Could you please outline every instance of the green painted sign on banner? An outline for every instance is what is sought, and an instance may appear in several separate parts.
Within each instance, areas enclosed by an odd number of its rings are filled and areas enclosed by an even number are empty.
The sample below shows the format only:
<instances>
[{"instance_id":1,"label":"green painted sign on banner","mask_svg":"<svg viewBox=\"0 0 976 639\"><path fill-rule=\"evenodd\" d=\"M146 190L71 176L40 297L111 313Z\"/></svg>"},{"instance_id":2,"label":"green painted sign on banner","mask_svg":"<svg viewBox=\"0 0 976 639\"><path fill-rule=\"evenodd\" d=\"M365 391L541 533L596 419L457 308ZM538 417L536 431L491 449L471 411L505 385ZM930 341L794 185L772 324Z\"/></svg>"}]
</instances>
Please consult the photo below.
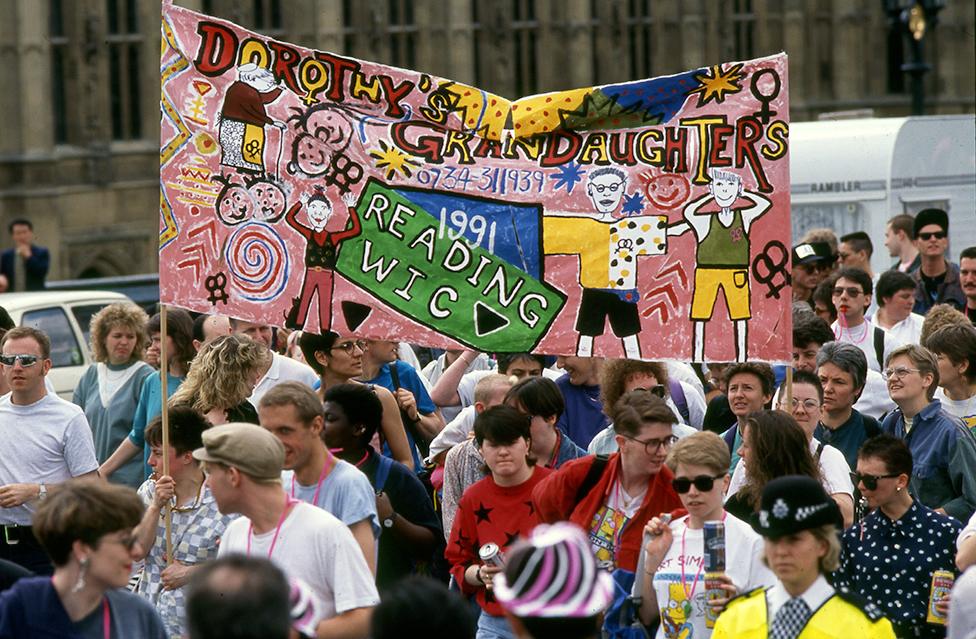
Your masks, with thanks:
<instances>
[{"instance_id":1,"label":"green painted sign on banner","mask_svg":"<svg viewBox=\"0 0 976 639\"><path fill-rule=\"evenodd\" d=\"M413 192L430 194L430 189L391 188L372 177L362 191L356 207L362 222L362 231L358 236L344 240L340 246L335 270L402 314L475 349L488 352L529 352L535 348L565 303L565 295L470 240L441 225L440 211L430 211L409 196ZM452 194L455 207L462 207L466 196ZM541 209L535 208L535 214L541 217Z\"/></svg>"}]
</instances>

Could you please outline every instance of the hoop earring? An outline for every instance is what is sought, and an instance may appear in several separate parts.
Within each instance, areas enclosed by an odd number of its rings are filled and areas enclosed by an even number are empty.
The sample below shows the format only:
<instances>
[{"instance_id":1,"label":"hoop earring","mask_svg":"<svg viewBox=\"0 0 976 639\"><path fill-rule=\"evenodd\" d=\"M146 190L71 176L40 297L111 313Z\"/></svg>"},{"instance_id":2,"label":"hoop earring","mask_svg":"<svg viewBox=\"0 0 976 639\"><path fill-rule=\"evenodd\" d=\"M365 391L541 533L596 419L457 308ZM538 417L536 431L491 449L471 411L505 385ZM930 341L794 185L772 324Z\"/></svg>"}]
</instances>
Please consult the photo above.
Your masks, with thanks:
<instances>
[{"instance_id":1,"label":"hoop earring","mask_svg":"<svg viewBox=\"0 0 976 639\"><path fill-rule=\"evenodd\" d=\"M77 580L70 591L74 594L84 588L86 584L85 579L90 562L90 558L86 557L80 561L80 568Z\"/></svg>"}]
</instances>

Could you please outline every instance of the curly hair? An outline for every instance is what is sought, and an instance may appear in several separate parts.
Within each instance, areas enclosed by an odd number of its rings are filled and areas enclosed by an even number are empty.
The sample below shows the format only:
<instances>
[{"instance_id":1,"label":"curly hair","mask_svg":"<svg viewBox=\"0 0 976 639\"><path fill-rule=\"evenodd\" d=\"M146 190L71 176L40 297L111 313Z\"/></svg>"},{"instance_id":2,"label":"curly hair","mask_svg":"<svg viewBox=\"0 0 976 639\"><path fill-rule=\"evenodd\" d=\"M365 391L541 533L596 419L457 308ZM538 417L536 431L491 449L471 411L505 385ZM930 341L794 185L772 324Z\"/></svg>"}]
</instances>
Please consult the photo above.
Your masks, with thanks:
<instances>
[{"instance_id":1,"label":"curly hair","mask_svg":"<svg viewBox=\"0 0 976 639\"><path fill-rule=\"evenodd\" d=\"M822 481L818 466L811 453L806 435L802 428L790 414L777 410L756 411L748 416L746 436L749 449L748 459L744 461L748 480L740 490L745 500L753 510L758 510L763 489L768 482L776 478L789 475L804 475Z\"/></svg>"},{"instance_id":2,"label":"curly hair","mask_svg":"<svg viewBox=\"0 0 976 639\"><path fill-rule=\"evenodd\" d=\"M624 388L627 378L636 373L642 373L653 375L659 384L665 387L665 395L668 396L668 374L666 365L658 362L650 362L628 359L605 360L600 377L600 391L605 413L610 414L617 402L625 392Z\"/></svg>"},{"instance_id":3,"label":"curly hair","mask_svg":"<svg viewBox=\"0 0 976 639\"><path fill-rule=\"evenodd\" d=\"M109 361L109 356L106 346L106 339L113 328L122 327L132 330L136 336L136 343L131 356L131 361L143 359L148 342L148 334L147 329L148 317L143 309L131 302L112 303L105 307L93 316L90 323L90 341L95 361L101 363Z\"/></svg>"},{"instance_id":4,"label":"curly hair","mask_svg":"<svg viewBox=\"0 0 976 639\"><path fill-rule=\"evenodd\" d=\"M221 336L205 344L194 359L185 380L169 401L170 407L186 403L204 414L216 408L227 409L242 403L253 390L248 378L255 370L269 362L272 353L264 345L241 335L232 334Z\"/></svg>"},{"instance_id":5,"label":"curly hair","mask_svg":"<svg viewBox=\"0 0 976 639\"><path fill-rule=\"evenodd\" d=\"M944 327L956 325L961 326L972 326L972 324L965 314L959 311L949 304L940 304L932 307L925 316L922 327L918 343L922 346L927 346L928 337L936 331Z\"/></svg>"}]
</instances>

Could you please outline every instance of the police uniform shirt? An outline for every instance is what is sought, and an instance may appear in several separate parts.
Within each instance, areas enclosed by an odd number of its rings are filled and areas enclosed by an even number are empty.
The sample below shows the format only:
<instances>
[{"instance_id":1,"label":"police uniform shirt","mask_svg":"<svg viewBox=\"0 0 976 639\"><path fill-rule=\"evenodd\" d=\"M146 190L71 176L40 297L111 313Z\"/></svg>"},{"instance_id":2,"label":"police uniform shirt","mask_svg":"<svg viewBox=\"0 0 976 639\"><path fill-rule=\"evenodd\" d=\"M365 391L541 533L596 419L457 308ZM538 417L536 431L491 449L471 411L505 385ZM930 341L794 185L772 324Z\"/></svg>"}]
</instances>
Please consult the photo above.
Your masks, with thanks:
<instances>
[{"instance_id":1,"label":"police uniform shirt","mask_svg":"<svg viewBox=\"0 0 976 639\"><path fill-rule=\"evenodd\" d=\"M950 570L954 572L955 541L961 526L955 519L935 512L915 500L903 516L894 522L877 509L844 533L840 568L835 576L838 587L842 584L877 605L894 624L901 626L919 625L924 628L932 576L935 570ZM930 628L934 630L945 632L943 627Z\"/></svg>"},{"instance_id":2,"label":"police uniform shirt","mask_svg":"<svg viewBox=\"0 0 976 639\"><path fill-rule=\"evenodd\" d=\"M823 575L819 575L813 583L800 597L807 605L811 616L835 593L835 589L829 584ZM768 615L767 619L771 622L775 619L778 612L792 597L778 579L776 584L768 590L766 595Z\"/></svg>"}]
</instances>

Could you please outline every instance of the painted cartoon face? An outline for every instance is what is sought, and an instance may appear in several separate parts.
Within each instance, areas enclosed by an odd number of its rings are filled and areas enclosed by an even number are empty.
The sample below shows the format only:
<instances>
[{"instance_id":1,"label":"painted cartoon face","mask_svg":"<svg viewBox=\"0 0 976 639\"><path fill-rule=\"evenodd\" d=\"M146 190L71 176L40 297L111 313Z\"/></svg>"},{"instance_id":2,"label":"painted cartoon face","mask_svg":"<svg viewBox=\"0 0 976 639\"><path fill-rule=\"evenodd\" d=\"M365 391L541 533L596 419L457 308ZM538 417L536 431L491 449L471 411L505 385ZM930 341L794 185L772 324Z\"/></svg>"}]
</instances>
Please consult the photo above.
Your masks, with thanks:
<instances>
[{"instance_id":1,"label":"painted cartoon face","mask_svg":"<svg viewBox=\"0 0 976 639\"><path fill-rule=\"evenodd\" d=\"M310 134L300 133L295 140L293 150L294 166L309 178L324 174L328 169L333 152L328 144Z\"/></svg>"},{"instance_id":2,"label":"painted cartoon face","mask_svg":"<svg viewBox=\"0 0 976 639\"><path fill-rule=\"evenodd\" d=\"M678 175L659 175L649 179L645 190L649 200L659 208L669 209L678 207L686 201L690 193L690 189L687 179Z\"/></svg>"},{"instance_id":3,"label":"painted cartoon face","mask_svg":"<svg viewBox=\"0 0 976 639\"><path fill-rule=\"evenodd\" d=\"M250 193L243 185L232 184L225 187L218 199L216 206L218 218L225 224L230 225L240 224L254 215L255 204Z\"/></svg>"},{"instance_id":4,"label":"painted cartoon face","mask_svg":"<svg viewBox=\"0 0 976 639\"><path fill-rule=\"evenodd\" d=\"M250 75L247 79L243 80L257 91L262 93L270 91L275 87L275 81L274 76L269 72L264 73L257 73Z\"/></svg>"},{"instance_id":5,"label":"painted cartoon face","mask_svg":"<svg viewBox=\"0 0 976 639\"><path fill-rule=\"evenodd\" d=\"M313 199L307 204L306 211L309 219L318 230L324 227L332 213L331 206L327 200L321 199Z\"/></svg>"},{"instance_id":6,"label":"painted cartoon face","mask_svg":"<svg viewBox=\"0 0 976 639\"><path fill-rule=\"evenodd\" d=\"M590 179L587 185L587 192L592 201L594 206L599 213L606 215L612 214L618 207L626 188L626 179L621 179L617 174L607 173L596 176Z\"/></svg>"},{"instance_id":7,"label":"painted cartoon face","mask_svg":"<svg viewBox=\"0 0 976 639\"><path fill-rule=\"evenodd\" d=\"M350 123L343 114L333 110L319 110L310 113L305 123L305 129L315 137L336 149L344 149L348 144L352 136L352 128Z\"/></svg>"},{"instance_id":8,"label":"painted cartoon face","mask_svg":"<svg viewBox=\"0 0 976 639\"><path fill-rule=\"evenodd\" d=\"M742 191L742 182L739 180L715 176L709 186L709 190L720 207L724 208L729 207L733 204Z\"/></svg>"},{"instance_id":9,"label":"painted cartoon face","mask_svg":"<svg viewBox=\"0 0 976 639\"><path fill-rule=\"evenodd\" d=\"M256 208L256 219L271 222L277 221L285 211L286 202L284 193L278 185L272 182L266 181L259 181L250 186L249 191L253 198Z\"/></svg>"}]
</instances>

